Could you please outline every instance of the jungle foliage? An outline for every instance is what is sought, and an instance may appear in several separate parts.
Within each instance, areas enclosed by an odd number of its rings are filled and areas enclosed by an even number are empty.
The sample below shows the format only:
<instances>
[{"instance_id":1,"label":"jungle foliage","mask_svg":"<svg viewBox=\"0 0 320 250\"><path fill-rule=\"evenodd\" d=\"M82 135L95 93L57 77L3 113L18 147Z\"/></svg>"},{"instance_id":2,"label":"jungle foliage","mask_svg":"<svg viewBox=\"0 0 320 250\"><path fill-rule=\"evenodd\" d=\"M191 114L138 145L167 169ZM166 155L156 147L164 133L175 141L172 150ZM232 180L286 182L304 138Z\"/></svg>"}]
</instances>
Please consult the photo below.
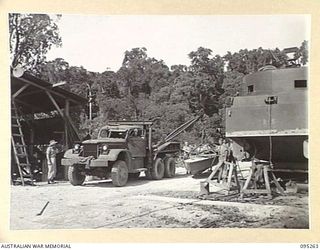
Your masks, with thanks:
<instances>
[{"instance_id":1,"label":"jungle foliage","mask_svg":"<svg viewBox=\"0 0 320 250\"><path fill-rule=\"evenodd\" d=\"M164 61L149 57L147 53L147 48L135 48L125 51L122 65L116 72L109 70L106 65L107 70L101 73L91 72L82 67L72 66L62 58L58 58L52 61L45 61L45 54L52 45L61 46L61 40L58 31L58 26L53 22L51 17L44 14L43 21L39 22L36 15L14 16L18 14L11 14L10 19L10 49L13 55L13 65L20 63L29 64L29 70L39 77L52 83L64 81L67 83L63 87L75 93L87 97L89 85L94 93L95 118L89 122L84 108L78 125L85 135L91 125L94 135L100 126L104 125L108 120L155 120L156 137L160 139L178 126L204 112L202 119L192 128L180 136L180 140L186 140L192 143L200 143L201 139L211 141L224 134L224 110L230 103L230 99L238 94L243 76L251 73L266 65L273 65L277 67L285 67L287 63L287 56L284 51L277 48L271 50L260 48L248 50L244 49L237 52L229 52L225 55L216 55L212 49L200 47L189 53L190 65L174 65L169 68ZM299 58L301 64L305 65L308 61L307 41L303 41L295 56ZM34 30L34 36L28 35Z\"/></svg>"}]
</instances>

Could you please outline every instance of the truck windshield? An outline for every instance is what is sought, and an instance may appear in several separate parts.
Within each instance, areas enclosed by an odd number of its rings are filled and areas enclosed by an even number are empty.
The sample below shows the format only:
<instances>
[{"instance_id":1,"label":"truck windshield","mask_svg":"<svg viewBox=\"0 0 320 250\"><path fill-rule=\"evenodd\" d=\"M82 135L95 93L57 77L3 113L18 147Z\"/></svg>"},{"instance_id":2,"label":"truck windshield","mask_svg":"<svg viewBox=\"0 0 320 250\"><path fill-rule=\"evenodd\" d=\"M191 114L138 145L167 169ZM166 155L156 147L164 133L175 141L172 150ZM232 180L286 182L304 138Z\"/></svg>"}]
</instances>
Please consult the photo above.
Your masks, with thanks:
<instances>
[{"instance_id":1,"label":"truck windshield","mask_svg":"<svg viewBox=\"0 0 320 250\"><path fill-rule=\"evenodd\" d=\"M118 138L125 139L126 137L127 131L110 131L109 136L109 138Z\"/></svg>"},{"instance_id":2,"label":"truck windshield","mask_svg":"<svg viewBox=\"0 0 320 250\"><path fill-rule=\"evenodd\" d=\"M105 129L101 130L99 134L99 138L116 138L125 139L126 137L127 131L113 131L108 129Z\"/></svg>"}]
</instances>

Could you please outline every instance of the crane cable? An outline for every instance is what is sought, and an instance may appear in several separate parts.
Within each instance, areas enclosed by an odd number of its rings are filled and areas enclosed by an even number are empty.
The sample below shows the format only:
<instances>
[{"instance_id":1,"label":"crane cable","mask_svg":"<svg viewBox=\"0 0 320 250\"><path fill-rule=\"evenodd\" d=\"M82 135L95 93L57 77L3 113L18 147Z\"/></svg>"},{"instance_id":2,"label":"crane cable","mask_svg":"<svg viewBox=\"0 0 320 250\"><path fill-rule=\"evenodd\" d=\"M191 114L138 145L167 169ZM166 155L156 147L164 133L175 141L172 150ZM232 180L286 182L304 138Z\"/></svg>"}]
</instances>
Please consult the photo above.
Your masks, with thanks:
<instances>
[{"instance_id":1,"label":"crane cable","mask_svg":"<svg viewBox=\"0 0 320 250\"><path fill-rule=\"evenodd\" d=\"M271 133L272 125L272 114L271 110L272 106L272 103L270 103L269 106L269 163L271 167L272 163L272 146L273 146Z\"/></svg>"}]
</instances>

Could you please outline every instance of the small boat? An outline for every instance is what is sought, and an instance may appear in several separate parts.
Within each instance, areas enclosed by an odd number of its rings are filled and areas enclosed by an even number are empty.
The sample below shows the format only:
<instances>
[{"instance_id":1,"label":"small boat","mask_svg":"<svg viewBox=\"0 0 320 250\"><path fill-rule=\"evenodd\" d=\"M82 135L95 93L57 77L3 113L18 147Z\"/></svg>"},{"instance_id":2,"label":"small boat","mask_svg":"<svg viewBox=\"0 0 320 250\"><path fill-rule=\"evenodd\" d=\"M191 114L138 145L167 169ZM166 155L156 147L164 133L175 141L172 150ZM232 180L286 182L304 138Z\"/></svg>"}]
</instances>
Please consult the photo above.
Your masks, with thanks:
<instances>
[{"instance_id":1,"label":"small boat","mask_svg":"<svg viewBox=\"0 0 320 250\"><path fill-rule=\"evenodd\" d=\"M201 173L202 172L211 167L217 158L217 155L215 154L198 154L200 155L191 156L191 158L184 160L185 166L187 170L187 172L192 174L192 175Z\"/></svg>"}]
</instances>

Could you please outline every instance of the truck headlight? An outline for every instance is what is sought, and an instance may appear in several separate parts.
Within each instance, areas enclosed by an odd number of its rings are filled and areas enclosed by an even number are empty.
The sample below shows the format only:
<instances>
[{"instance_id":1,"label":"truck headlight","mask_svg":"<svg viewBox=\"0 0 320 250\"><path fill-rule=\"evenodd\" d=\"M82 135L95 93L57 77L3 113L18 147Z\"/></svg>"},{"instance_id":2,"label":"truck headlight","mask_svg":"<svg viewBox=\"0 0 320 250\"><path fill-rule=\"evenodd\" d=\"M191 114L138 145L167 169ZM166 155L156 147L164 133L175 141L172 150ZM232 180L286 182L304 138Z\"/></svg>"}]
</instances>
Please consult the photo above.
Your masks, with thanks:
<instances>
[{"instance_id":1,"label":"truck headlight","mask_svg":"<svg viewBox=\"0 0 320 250\"><path fill-rule=\"evenodd\" d=\"M102 147L102 151L104 151L104 152L108 150L108 146L107 145L103 145Z\"/></svg>"},{"instance_id":2,"label":"truck headlight","mask_svg":"<svg viewBox=\"0 0 320 250\"><path fill-rule=\"evenodd\" d=\"M73 153L79 154L77 153L80 153L81 147L81 145L79 144L75 144L73 147L73 151L72 149Z\"/></svg>"}]
</instances>

